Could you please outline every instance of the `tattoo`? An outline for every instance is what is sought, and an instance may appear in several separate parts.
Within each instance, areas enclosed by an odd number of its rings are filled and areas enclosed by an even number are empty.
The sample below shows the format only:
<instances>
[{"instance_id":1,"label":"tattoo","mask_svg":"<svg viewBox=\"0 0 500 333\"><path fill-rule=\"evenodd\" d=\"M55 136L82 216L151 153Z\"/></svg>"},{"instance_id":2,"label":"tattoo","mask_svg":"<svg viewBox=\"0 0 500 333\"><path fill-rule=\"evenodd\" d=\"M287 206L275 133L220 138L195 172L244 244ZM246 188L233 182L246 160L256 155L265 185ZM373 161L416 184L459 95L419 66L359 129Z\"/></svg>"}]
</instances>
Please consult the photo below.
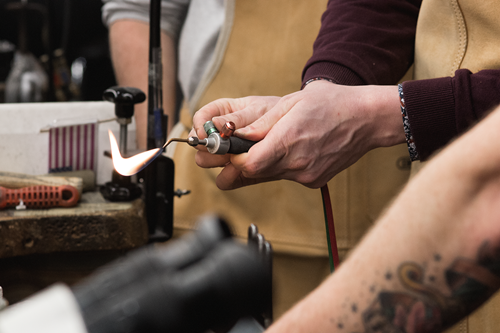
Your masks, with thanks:
<instances>
[{"instance_id":1,"label":"tattoo","mask_svg":"<svg viewBox=\"0 0 500 333\"><path fill-rule=\"evenodd\" d=\"M500 246L493 247L489 242L485 242L480 248L476 260L458 258L444 271L444 278L449 290L446 294L425 282L429 281L434 282L436 278L433 274L426 278L424 266L411 262L406 262L400 265L395 276L401 283L405 290L400 292L382 290L378 292L377 297L361 315L366 333L413 333L434 332L450 327L460 319L477 308L500 287ZM435 254L433 260L438 263L442 259L439 254ZM391 280L392 274L388 272L385 276L385 280ZM370 291L374 291L375 287L371 286Z\"/></svg>"}]
</instances>

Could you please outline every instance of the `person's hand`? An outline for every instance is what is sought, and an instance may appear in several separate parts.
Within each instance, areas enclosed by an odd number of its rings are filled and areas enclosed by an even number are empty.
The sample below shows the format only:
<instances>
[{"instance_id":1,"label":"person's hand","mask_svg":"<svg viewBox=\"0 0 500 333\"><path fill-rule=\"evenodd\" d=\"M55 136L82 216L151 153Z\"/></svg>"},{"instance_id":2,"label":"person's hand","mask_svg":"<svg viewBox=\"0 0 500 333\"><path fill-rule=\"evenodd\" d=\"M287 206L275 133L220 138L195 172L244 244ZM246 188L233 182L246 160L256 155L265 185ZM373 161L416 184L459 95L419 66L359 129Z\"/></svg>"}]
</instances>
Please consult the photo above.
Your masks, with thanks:
<instances>
[{"instance_id":1,"label":"person's hand","mask_svg":"<svg viewBox=\"0 0 500 333\"><path fill-rule=\"evenodd\" d=\"M225 166L215 181L220 189L231 189L267 181L282 179L292 180L312 188L321 187L335 175L355 162L364 154L375 147L388 146L404 142L404 134L400 111L397 86L365 86L353 87L337 85L326 81L315 81L306 86L304 90L285 96L276 102L276 98L253 97L236 101L220 100L207 105L195 115L194 128L199 136L203 136L203 123L213 117L214 124L220 129L225 121L233 121L238 129L234 135L250 140L258 141L247 154L218 157L211 156L207 153L197 153L196 162L202 167Z\"/></svg>"},{"instance_id":2,"label":"person's hand","mask_svg":"<svg viewBox=\"0 0 500 333\"><path fill-rule=\"evenodd\" d=\"M280 99L280 97L274 96L251 96L243 98L231 99L225 98L214 101L206 105L196 112L193 118L193 128L188 136L196 136L201 139L207 138L203 125L208 121L212 120L216 127L220 130L227 120L235 123L236 128L242 128L258 119L268 111L273 108ZM210 154L204 146L200 145L196 147L199 151L196 156L196 160L199 165L206 168L217 167L221 167L230 163L230 155L216 155Z\"/></svg>"}]
</instances>

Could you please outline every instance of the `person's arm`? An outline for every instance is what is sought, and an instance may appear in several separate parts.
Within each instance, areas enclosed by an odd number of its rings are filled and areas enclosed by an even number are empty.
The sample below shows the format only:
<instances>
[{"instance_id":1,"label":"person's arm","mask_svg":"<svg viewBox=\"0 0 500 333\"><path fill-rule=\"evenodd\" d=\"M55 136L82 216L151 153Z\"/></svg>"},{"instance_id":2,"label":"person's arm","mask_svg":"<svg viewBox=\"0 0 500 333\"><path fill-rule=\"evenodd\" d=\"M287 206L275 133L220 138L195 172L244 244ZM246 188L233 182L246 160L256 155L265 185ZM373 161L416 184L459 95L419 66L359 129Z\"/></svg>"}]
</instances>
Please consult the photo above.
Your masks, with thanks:
<instances>
[{"instance_id":1,"label":"person's arm","mask_svg":"<svg viewBox=\"0 0 500 333\"><path fill-rule=\"evenodd\" d=\"M355 1L335 0L330 0L322 18L321 28L314 44L312 56L305 65L302 80L303 84L314 78L321 77L329 79L338 84L353 85L374 84L378 85L395 84L402 78L413 62L415 34L417 21L421 0L382 0L378 1L364 0Z\"/></svg>"},{"instance_id":2,"label":"person's arm","mask_svg":"<svg viewBox=\"0 0 500 333\"><path fill-rule=\"evenodd\" d=\"M410 182L357 247L335 273L306 298L300 302L268 329L266 333L287 332L439 332L452 325L486 301L500 286L500 157L500 107L495 112L443 151L434 159Z\"/></svg>"},{"instance_id":3,"label":"person's arm","mask_svg":"<svg viewBox=\"0 0 500 333\"><path fill-rule=\"evenodd\" d=\"M414 41L418 13L421 1L380 1L375 4L369 1L353 1L331 0L323 16L321 29L314 45L314 53L305 66L303 73L303 84L315 78L324 78L336 83L348 85L377 84L394 84L399 80L413 61ZM500 70L486 70L473 74L466 69L459 69L453 78L449 77L405 82L403 88L409 127L416 152L416 159L426 160L437 150L445 145L453 138L462 133L500 102Z\"/></svg>"},{"instance_id":4,"label":"person's arm","mask_svg":"<svg viewBox=\"0 0 500 333\"><path fill-rule=\"evenodd\" d=\"M404 101L406 105L410 126L418 155L421 160L426 160L437 150L445 145L453 138L465 131L488 113L492 108L500 103L500 70L483 70L474 74L465 68L456 71L454 77L448 77L424 80L408 81L403 83Z\"/></svg>"},{"instance_id":5,"label":"person's arm","mask_svg":"<svg viewBox=\"0 0 500 333\"><path fill-rule=\"evenodd\" d=\"M203 167L226 166L216 182L220 188L229 189L270 180L283 179L294 180L311 187L320 187L336 174L353 163L369 150L379 146L389 146L404 142L403 125L396 86L372 87L353 90L338 85L355 85L395 83L401 78L413 61L414 39L420 0L354 1L331 0L322 19L322 26L314 47L314 53L304 69L303 80L304 90L270 102L268 98L253 97L241 100L219 100L204 107L195 115L194 124L197 136L204 137L203 123L217 116L224 116L213 121L220 128L225 120L233 120L239 129L257 121L243 131L237 131L236 135L262 142L253 147L249 154L231 158L232 164L228 164L229 157L211 156L207 153L198 153L196 162ZM335 84L309 81L316 78L323 78ZM327 158L318 163L314 160Z\"/></svg>"},{"instance_id":6,"label":"person's arm","mask_svg":"<svg viewBox=\"0 0 500 333\"><path fill-rule=\"evenodd\" d=\"M392 146L405 140L398 96L397 86L361 86L357 87L343 86L321 80L310 83L301 91L293 93L282 98L272 97L248 97L240 99L223 99L210 103L198 111L193 119L194 129L191 134L202 138L207 137L202 126L209 119L220 129L225 121L233 121L237 129L234 135L258 142L246 154L226 156L214 156L203 150L197 153L196 162L203 167L212 167L225 166L216 181L218 187L225 190L268 181L282 179L292 180L312 188L321 187L335 175L355 162L368 151L376 147Z\"/></svg>"},{"instance_id":7,"label":"person's arm","mask_svg":"<svg viewBox=\"0 0 500 333\"><path fill-rule=\"evenodd\" d=\"M109 29L109 35L111 56L115 74L118 85L135 87L140 89L148 95L149 38L149 1L107 0L103 8L103 20ZM163 80L163 112L169 116L168 130L172 129L175 117L177 68L176 61L176 44L190 0L183 0L179 1L162 1L162 28L161 37ZM135 105L136 136L139 149L147 149L147 123L148 101Z\"/></svg>"},{"instance_id":8,"label":"person's arm","mask_svg":"<svg viewBox=\"0 0 500 333\"><path fill-rule=\"evenodd\" d=\"M112 24L109 29L111 55L115 74L118 85L134 87L141 89L144 93L148 93L149 35L149 24L143 22L131 20L119 20ZM163 112L169 116L168 132L172 127L175 116L176 63L175 46L171 37L164 33L161 34L162 50L163 82ZM147 148L147 126L148 104L146 101L135 106L136 136L138 148L142 150Z\"/></svg>"}]
</instances>

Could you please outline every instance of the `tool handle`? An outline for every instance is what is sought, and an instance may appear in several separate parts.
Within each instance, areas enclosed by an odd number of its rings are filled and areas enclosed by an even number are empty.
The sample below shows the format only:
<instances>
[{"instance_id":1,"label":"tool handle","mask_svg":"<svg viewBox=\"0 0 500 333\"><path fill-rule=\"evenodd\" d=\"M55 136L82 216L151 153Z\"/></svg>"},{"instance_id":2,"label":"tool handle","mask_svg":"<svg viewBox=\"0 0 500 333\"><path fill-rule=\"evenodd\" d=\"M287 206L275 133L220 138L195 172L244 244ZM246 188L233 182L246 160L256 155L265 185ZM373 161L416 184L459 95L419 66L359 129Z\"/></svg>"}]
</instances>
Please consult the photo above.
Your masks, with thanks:
<instances>
[{"instance_id":1,"label":"tool handle","mask_svg":"<svg viewBox=\"0 0 500 333\"><path fill-rule=\"evenodd\" d=\"M230 146L228 152L228 153L233 154L239 154L248 152L250 150L249 149L257 142L248 140L233 136L229 137L230 142Z\"/></svg>"},{"instance_id":2,"label":"tool handle","mask_svg":"<svg viewBox=\"0 0 500 333\"><path fill-rule=\"evenodd\" d=\"M34 186L17 189L8 189L0 186L0 209L8 207L14 207L20 204L21 199L27 208L40 208L63 207L68 207L75 206L79 199L79 193L75 187L68 185L64 185L60 186Z\"/></svg>"}]
</instances>

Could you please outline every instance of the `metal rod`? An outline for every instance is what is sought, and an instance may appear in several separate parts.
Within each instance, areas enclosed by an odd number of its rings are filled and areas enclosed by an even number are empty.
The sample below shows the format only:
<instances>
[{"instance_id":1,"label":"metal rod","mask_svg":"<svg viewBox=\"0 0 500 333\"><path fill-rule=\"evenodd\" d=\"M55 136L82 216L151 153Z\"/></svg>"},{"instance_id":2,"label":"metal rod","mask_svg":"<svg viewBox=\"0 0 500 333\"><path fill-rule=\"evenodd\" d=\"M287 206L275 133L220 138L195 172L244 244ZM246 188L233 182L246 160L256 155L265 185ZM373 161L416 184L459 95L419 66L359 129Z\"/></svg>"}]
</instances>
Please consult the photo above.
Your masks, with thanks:
<instances>
[{"instance_id":1,"label":"metal rod","mask_svg":"<svg viewBox=\"0 0 500 333\"><path fill-rule=\"evenodd\" d=\"M150 0L150 33L149 56L148 81L148 133L147 148L150 149L159 147L157 137L162 135L164 139L167 133L158 134L158 127L162 126L161 122L162 118L157 115L155 119L155 110L158 114L161 110L161 115L163 115L162 95L162 62L161 39L160 21L161 15L161 0Z\"/></svg>"},{"instance_id":2,"label":"metal rod","mask_svg":"<svg viewBox=\"0 0 500 333\"><path fill-rule=\"evenodd\" d=\"M125 124L120 124L120 138L119 143L120 147L120 151L122 155L122 156L126 156L127 152L127 125Z\"/></svg>"},{"instance_id":3,"label":"metal rod","mask_svg":"<svg viewBox=\"0 0 500 333\"><path fill-rule=\"evenodd\" d=\"M166 148L171 142L183 142L187 143L189 142L188 139L174 138L169 139L165 144L164 144L162 148Z\"/></svg>"}]
</instances>

